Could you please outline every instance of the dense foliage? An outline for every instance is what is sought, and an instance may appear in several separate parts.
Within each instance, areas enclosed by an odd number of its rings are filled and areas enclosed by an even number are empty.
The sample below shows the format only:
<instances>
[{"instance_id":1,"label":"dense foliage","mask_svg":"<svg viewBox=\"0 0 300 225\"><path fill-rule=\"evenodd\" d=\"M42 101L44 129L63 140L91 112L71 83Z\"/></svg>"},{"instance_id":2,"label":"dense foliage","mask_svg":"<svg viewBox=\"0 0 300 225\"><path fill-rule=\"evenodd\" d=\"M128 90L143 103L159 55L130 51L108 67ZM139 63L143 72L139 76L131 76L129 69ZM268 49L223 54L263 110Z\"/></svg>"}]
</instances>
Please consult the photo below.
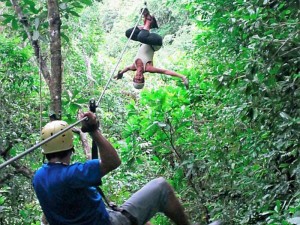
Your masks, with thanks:
<instances>
[{"instance_id":1,"label":"dense foliage","mask_svg":"<svg viewBox=\"0 0 300 225\"><path fill-rule=\"evenodd\" d=\"M120 152L123 162L122 167L105 179L104 190L114 201L121 203L150 179L159 176L166 177L178 194L192 220L205 223L209 219L222 219L228 224L300 224L300 200L299 196L300 168L299 160L300 142L300 79L299 28L300 8L299 1L255 0L224 0L157 1L153 0L147 4L158 20L160 28L154 31L164 36L164 47L156 53L154 62L157 66L174 70L187 75L190 81L190 89L186 91L179 80L157 75L147 75L145 88L141 91L134 90L131 85L132 73L127 73L122 81L111 80L98 109L103 132ZM89 99L99 97L113 72L131 63L138 44L130 42L119 66L115 68L126 41L124 30L130 27L138 20L138 13L142 5L137 1L60 1L63 19L64 92L63 97L64 119L74 123L77 111L80 107L86 110ZM4 33L0 36L1 124L0 144L1 162L21 152L39 139L39 73L33 58L33 53L27 41L22 42L19 38L24 33L8 2L3 0L4 4L1 19ZM0 224L38 224L41 213L30 184L31 173L41 164L39 150L0 172ZM47 38L41 38L48 26L42 14L47 11L43 1L27 0L25 6L32 22L40 18L42 27L36 35L47 45ZM48 98L46 85L42 85L41 93L43 97L42 122L47 121ZM153 224L170 224L165 217L158 216L152 220ZM78 150L75 160L84 160L83 154ZM75 145L80 148L78 138Z\"/></svg>"}]
</instances>

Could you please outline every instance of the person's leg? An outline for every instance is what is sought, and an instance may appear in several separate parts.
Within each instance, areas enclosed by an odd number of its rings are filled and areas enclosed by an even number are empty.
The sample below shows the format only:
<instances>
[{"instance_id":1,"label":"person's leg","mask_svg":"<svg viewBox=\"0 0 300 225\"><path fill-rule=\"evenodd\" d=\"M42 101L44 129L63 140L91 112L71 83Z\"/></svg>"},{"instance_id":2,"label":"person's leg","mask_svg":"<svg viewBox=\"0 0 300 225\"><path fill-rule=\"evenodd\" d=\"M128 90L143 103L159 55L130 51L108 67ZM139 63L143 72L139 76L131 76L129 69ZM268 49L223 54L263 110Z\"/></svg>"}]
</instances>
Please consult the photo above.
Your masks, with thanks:
<instances>
[{"instance_id":1,"label":"person's leg","mask_svg":"<svg viewBox=\"0 0 300 225\"><path fill-rule=\"evenodd\" d=\"M182 206L175 194L172 187L166 182L166 184L170 190L167 203L165 207L164 214L168 217L178 225L186 225L190 224Z\"/></svg>"},{"instance_id":2,"label":"person's leg","mask_svg":"<svg viewBox=\"0 0 300 225\"><path fill-rule=\"evenodd\" d=\"M180 225L188 225L190 224L185 213L183 208L180 203L175 194L172 187L167 183L165 179L161 178L158 178L153 180L148 183L141 189L130 197L121 207L123 209L128 212L138 220L138 224L142 225L148 222L156 213L161 212L171 219L175 224Z\"/></svg>"},{"instance_id":3,"label":"person's leg","mask_svg":"<svg viewBox=\"0 0 300 225\"><path fill-rule=\"evenodd\" d=\"M163 69L155 67L152 65L148 66L146 66L146 71L144 72L157 73L158 73L172 76L180 78L187 89L189 89L189 82L186 76L182 75L171 70Z\"/></svg>"},{"instance_id":4,"label":"person's leg","mask_svg":"<svg viewBox=\"0 0 300 225\"><path fill-rule=\"evenodd\" d=\"M143 28L147 30L153 29L154 28L158 28L158 25L155 17L150 15L149 13L148 15L144 15L144 26Z\"/></svg>"},{"instance_id":5,"label":"person's leg","mask_svg":"<svg viewBox=\"0 0 300 225\"><path fill-rule=\"evenodd\" d=\"M163 43L162 38L161 36L155 33L150 33L149 30L143 29L138 33L137 38L137 40L142 43L145 44L157 46L162 46Z\"/></svg>"},{"instance_id":6,"label":"person's leg","mask_svg":"<svg viewBox=\"0 0 300 225\"><path fill-rule=\"evenodd\" d=\"M162 37L159 35L155 33L150 33L151 21L150 22L147 18L145 21L146 21L143 27L129 28L125 33L126 37L129 38L130 38L131 35L131 40L138 41L144 44L146 44L156 46L162 46L163 42L162 41Z\"/></svg>"},{"instance_id":7,"label":"person's leg","mask_svg":"<svg viewBox=\"0 0 300 225\"><path fill-rule=\"evenodd\" d=\"M138 41L138 37L137 39L139 33L140 33L141 30L137 27L134 29L134 27L132 28L128 28L130 29L126 30L125 34L127 38L130 38L130 35L131 37L131 40ZM133 32L133 34L131 33ZM132 34L132 37L131 35Z\"/></svg>"}]
</instances>

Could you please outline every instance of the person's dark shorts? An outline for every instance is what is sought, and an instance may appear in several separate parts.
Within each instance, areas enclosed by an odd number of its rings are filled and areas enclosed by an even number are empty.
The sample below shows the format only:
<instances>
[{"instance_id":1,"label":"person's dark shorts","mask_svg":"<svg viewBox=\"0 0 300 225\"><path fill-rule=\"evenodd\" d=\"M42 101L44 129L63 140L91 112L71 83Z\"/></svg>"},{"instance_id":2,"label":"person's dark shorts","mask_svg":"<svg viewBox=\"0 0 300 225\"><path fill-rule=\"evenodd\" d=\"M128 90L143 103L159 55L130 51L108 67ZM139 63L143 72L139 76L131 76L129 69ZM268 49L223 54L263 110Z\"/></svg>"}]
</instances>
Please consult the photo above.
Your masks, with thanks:
<instances>
[{"instance_id":1,"label":"person's dark shorts","mask_svg":"<svg viewBox=\"0 0 300 225\"><path fill-rule=\"evenodd\" d=\"M140 29L137 26L135 29L133 28L126 30L125 34L127 38L130 38L135 41L142 42L140 43L156 46L161 46L163 45L163 41L162 37L158 34L149 32L148 30Z\"/></svg>"}]
</instances>

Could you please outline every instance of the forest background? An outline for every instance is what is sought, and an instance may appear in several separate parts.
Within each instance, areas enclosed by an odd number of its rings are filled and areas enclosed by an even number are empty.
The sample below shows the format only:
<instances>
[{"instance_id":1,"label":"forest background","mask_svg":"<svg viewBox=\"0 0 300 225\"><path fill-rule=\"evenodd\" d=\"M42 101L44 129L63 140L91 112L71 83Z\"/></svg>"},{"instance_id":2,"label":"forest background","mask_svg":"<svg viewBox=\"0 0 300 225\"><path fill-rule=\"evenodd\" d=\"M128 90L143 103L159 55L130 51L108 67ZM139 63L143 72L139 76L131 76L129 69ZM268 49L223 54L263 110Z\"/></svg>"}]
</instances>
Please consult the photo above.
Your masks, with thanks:
<instances>
[{"instance_id":1,"label":"forest background","mask_svg":"<svg viewBox=\"0 0 300 225\"><path fill-rule=\"evenodd\" d=\"M190 81L190 89L186 90L180 80L156 74L147 74L145 88L140 91L132 87L132 73L128 72L121 81L111 80L98 108L102 131L118 150L122 160L122 166L104 181L103 189L111 199L120 204L150 179L163 176L173 185L191 220L205 222L209 219L221 219L228 224L300 224L300 166L299 162L300 110L300 57L299 34L300 2L296 0L285 1L273 0L159 0L148 1L148 7L158 20L159 28L152 31L164 36L164 46L155 55L154 62L156 66L174 70L187 76ZM27 21L22 21L16 14L12 5L19 1L0 0L0 94L0 163L23 152L38 142L41 127L48 122L51 111L49 89L42 76L36 61L34 49L24 30L24 22L32 25L29 30L33 40L41 42L41 50L50 52L46 1L23 0L19 2ZM144 2L133 0L96 1L88 0L59 0L59 6L62 23L62 56L63 62L62 119L74 124L79 109L87 111L90 98L98 99L110 78L127 40L124 33L127 28L134 26ZM43 163L40 149L32 153L13 163L0 171L0 224L39 224L42 213L31 184L32 173ZM132 63L139 43L130 42L117 70ZM75 160L84 161L85 157L80 139L77 134ZM171 224L164 216L159 215L152 220L153 224ZM43 55L46 61L50 57Z\"/></svg>"}]
</instances>

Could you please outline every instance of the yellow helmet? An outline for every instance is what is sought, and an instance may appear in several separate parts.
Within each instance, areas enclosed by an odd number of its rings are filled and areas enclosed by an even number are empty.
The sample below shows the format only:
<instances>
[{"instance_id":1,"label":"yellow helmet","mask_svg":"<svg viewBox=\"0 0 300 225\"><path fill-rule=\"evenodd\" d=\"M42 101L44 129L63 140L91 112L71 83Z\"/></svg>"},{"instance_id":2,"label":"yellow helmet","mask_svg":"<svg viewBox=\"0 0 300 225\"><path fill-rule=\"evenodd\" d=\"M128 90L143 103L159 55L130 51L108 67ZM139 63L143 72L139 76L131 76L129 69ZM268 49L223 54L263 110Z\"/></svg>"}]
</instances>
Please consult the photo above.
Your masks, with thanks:
<instances>
[{"instance_id":1,"label":"yellow helmet","mask_svg":"<svg viewBox=\"0 0 300 225\"><path fill-rule=\"evenodd\" d=\"M53 153L58 152L64 151L73 148L73 134L71 130L69 129L60 135L56 137L48 142L42 145L42 153L45 154ZM65 122L60 120L56 120L48 123L43 127L41 135L41 139L44 140L50 137L56 133L68 127L68 124Z\"/></svg>"}]
</instances>

